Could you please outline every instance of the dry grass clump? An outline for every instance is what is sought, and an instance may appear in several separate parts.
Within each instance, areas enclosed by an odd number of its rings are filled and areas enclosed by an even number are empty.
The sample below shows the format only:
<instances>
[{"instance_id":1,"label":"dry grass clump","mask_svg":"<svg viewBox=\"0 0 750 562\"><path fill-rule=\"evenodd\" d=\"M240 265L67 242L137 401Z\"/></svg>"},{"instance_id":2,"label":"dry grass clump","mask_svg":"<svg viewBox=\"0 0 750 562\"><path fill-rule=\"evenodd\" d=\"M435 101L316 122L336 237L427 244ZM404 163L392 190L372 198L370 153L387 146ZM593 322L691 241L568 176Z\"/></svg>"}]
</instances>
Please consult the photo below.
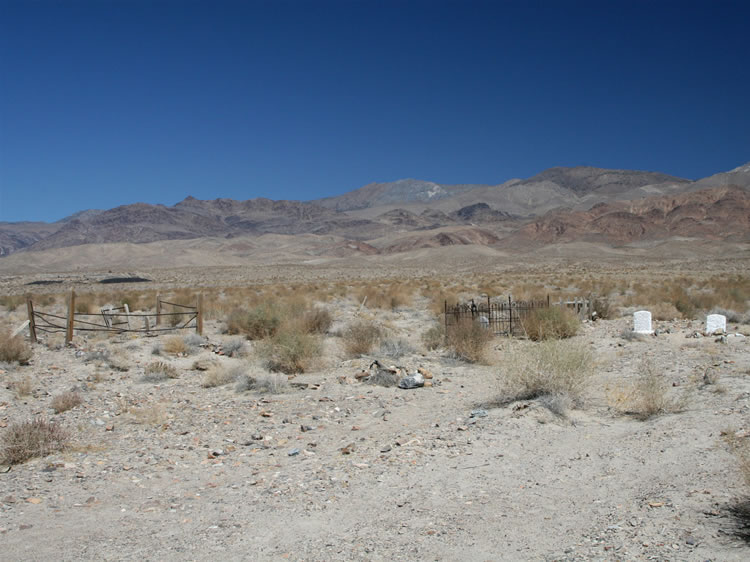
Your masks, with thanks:
<instances>
[{"instance_id":1,"label":"dry grass clump","mask_svg":"<svg viewBox=\"0 0 750 562\"><path fill-rule=\"evenodd\" d=\"M19 306L25 303L25 297L21 295L5 295L0 297L0 306L4 306L8 312L12 312L16 310Z\"/></svg>"},{"instance_id":2,"label":"dry grass clump","mask_svg":"<svg viewBox=\"0 0 750 562\"><path fill-rule=\"evenodd\" d=\"M129 407L127 411L132 415L135 422L137 423L149 425L162 425L168 418L165 406L161 403L154 403L136 407Z\"/></svg>"},{"instance_id":3,"label":"dry grass clump","mask_svg":"<svg viewBox=\"0 0 750 562\"><path fill-rule=\"evenodd\" d=\"M69 391L56 395L52 398L50 406L58 414L74 408L82 403L82 398L79 393L70 391Z\"/></svg>"},{"instance_id":4,"label":"dry grass clump","mask_svg":"<svg viewBox=\"0 0 750 562\"><path fill-rule=\"evenodd\" d=\"M499 402L505 404L515 401L537 399L546 407L558 415L563 415L568 407L581 407L590 385L590 380L593 374L593 359L590 350L582 343L557 340L549 340L531 344L520 344L510 349L504 356L501 369L500 397Z\"/></svg>"},{"instance_id":5,"label":"dry grass clump","mask_svg":"<svg viewBox=\"0 0 750 562\"><path fill-rule=\"evenodd\" d=\"M369 353L380 340L382 336L382 331L375 323L365 320L358 320L347 325L342 332L342 337L345 349L348 354L352 356L357 356Z\"/></svg>"},{"instance_id":6,"label":"dry grass clump","mask_svg":"<svg viewBox=\"0 0 750 562\"><path fill-rule=\"evenodd\" d=\"M246 354L247 350L247 347L244 340L241 338L232 338L225 341L222 345L222 350L226 356L231 357L240 357Z\"/></svg>"},{"instance_id":7,"label":"dry grass clump","mask_svg":"<svg viewBox=\"0 0 750 562\"><path fill-rule=\"evenodd\" d=\"M161 382L168 379L175 379L179 377L177 369L173 366L163 361L158 361L148 364L145 369L143 377L140 380L144 382Z\"/></svg>"},{"instance_id":8,"label":"dry grass clump","mask_svg":"<svg viewBox=\"0 0 750 562\"><path fill-rule=\"evenodd\" d=\"M225 385L233 382L240 378L245 369L241 366L228 367L221 364L216 364L207 370L201 383L201 386L205 388L212 388Z\"/></svg>"},{"instance_id":9,"label":"dry grass clump","mask_svg":"<svg viewBox=\"0 0 750 562\"><path fill-rule=\"evenodd\" d=\"M13 380L8 383L8 388L15 393L17 398L20 398L31 395L33 390L33 386L30 378L27 376L17 380Z\"/></svg>"},{"instance_id":10,"label":"dry grass clump","mask_svg":"<svg viewBox=\"0 0 750 562\"><path fill-rule=\"evenodd\" d=\"M32 356L32 351L30 347L21 335L17 335L12 338L10 329L2 329L0 332L0 362L16 362L20 364L27 364Z\"/></svg>"},{"instance_id":11,"label":"dry grass clump","mask_svg":"<svg viewBox=\"0 0 750 562\"><path fill-rule=\"evenodd\" d=\"M522 318L522 324L528 338L534 341L538 341L552 339L560 339L574 336L577 332L580 325L580 321L574 313L566 308L555 306L549 306L551 307L534 309L524 318Z\"/></svg>"},{"instance_id":12,"label":"dry grass clump","mask_svg":"<svg viewBox=\"0 0 750 562\"><path fill-rule=\"evenodd\" d=\"M236 389L237 392L253 391L264 393L275 394L286 392L290 387L287 377L283 375L270 373L272 374L245 375L239 379Z\"/></svg>"},{"instance_id":13,"label":"dry grass clump","mask_svg":"<svg viewBox=\"0 0 750 562\"><path fill-rule=\"evenodd\" d=\"M662 414L676 413L684 410L686 405L686 397L678 398L671 395L670 390L671 386L662 374L656 372L651 362L647 358L640 363L638 377L620 394L614 398L614 407L623 413L643 421Z\"/></svg>"},{"instance_id":14,"label":"dry grass clump","mask_svg":"<svg viewBox=\"0 0 750 562\"><path fill-rule=\"evenodd\" d=\"M479 323L467 318L448 328L446 332L445 340L445 344L455 357L471 363L484 363L487 359L487 353L489 345L494 336L493 332Z\"/></svg>"},{"instance_id":15,"label":"dry grass clump","mask_svg":"<svg viewBox=\"0 0 750 562\"><path fill-rule=\"evenodd\" d=\"M6 464L18 464L35 457L42 457L65 448L68 438L68 434L59 424L42 417L38 417L34 419L12 424L5 431L3 435L2 460Z\"/></svg>"},{"instance_id":16,"label":"dry grass clump","mask_svg":"<svg viewBox=\"0 0 750 562\"><path fill-rule=\"evenodd\" d=\"M298 374L309 370L316 359L320 356L322 349L322 344L319 337L302 331L291 326L280 330L272 337L259 343L257 349L258 354L265 362L268 370L291 374Z\"/></svg>"}]
</instances>

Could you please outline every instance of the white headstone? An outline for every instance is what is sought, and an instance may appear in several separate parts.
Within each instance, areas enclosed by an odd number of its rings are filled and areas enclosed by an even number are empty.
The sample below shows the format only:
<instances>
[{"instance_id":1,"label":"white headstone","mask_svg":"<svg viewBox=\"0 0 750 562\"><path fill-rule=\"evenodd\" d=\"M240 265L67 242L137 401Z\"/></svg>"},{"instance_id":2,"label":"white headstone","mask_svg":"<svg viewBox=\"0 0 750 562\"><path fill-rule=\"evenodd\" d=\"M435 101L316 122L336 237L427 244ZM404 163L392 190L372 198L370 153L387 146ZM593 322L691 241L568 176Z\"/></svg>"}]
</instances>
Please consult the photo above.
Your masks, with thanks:
<instances>
[{"instance_id":1,"label":"white headstone","mask_svg":"<svg viewBox=\"0 0 750 562\"><path fill-rule=\"evenodd\" d=\"M709 335L719 332L726 332L726 316L719 314L711 314L706 317L706 333Z\"/></svg>"},{"instance_id":2,"label":"white headstone","mask_svg":"<svg viewBox=\"0 0 750 562\"><path fill-rule=\"evenodd\" d=\"M653 334L653 331L651 327L651 313L648 311L642 310L644 311L638 311L633 314L633 321L634 327L633 332L640 334Z\"/></svg>"}]
</instances>

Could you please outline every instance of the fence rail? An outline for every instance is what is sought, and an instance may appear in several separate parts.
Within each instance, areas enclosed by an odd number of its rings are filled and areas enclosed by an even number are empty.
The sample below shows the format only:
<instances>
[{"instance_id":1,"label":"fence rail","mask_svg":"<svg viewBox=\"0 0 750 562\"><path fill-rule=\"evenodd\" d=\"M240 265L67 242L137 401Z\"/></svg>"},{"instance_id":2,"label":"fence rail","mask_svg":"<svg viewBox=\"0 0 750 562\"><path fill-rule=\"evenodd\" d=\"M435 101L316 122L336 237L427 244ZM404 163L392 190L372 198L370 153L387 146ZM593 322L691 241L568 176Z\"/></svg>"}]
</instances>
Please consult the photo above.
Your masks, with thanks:
<instances>
[{"instance_id":1,"label":"fence rail","mask_svg":"<svg viewBox=\"0 0 750 562\"><path fill-rule=\"evenodd\" d=\"M150 334L185 329L195 329L198 334L202 334L203 322L203 301L202 294L198 294L198 301L196 306L187 305L162 301L157 294L156 313L131 313L127 304L120 307L103 308L99 313L75 313L75 291L71 291L68 300L68 316L63 316L35 310L31 296L27 297L28 325L32 342L37 342L37 332L50 333L66 333L66 344L71 342L75 332L141 333ZM163 305L182 309L184 311L162 312ZM159 327L164 316L172 320L169 327Z\"/></svg>"}]
</instances>

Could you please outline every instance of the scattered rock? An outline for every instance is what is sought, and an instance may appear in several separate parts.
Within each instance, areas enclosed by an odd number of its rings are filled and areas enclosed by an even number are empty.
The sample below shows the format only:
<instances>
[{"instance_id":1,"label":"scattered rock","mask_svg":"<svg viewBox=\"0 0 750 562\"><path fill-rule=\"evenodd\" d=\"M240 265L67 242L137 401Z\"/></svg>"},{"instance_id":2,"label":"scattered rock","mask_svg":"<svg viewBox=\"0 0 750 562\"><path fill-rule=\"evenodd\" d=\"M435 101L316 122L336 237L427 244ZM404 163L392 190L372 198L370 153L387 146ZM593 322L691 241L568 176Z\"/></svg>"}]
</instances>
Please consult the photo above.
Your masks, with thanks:
<instances>
[{"instance_id":1,"label":"scattered rock","mask_svg":"<svg viewBox=\"0 0 750 562\"><path fill-rule=\"evenodd\" d=\"M411 389L423 387L425 383L424 377L421 373L417 372L404 378L398 383L398 387L402 389Z\"/></svg>"}]
</instances>

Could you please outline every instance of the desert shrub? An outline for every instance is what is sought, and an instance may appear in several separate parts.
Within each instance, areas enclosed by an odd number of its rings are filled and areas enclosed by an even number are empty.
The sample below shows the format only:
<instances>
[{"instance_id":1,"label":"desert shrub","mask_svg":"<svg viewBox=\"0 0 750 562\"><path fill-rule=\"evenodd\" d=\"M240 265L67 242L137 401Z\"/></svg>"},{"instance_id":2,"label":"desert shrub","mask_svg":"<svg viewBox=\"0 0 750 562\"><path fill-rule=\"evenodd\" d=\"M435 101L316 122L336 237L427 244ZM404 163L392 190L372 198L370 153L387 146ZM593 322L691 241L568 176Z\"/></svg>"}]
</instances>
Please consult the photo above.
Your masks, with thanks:
<instances>
[{"instance_id":1,"label":"desert shrub","mask_svg":"<svg viewBox=\"0 0 750 562\"><path fill-rule=\"evenodd\" d=\"M504 356L501 369L500 386L500 403L508 403L518 400L539 399L541 403L552 411L560 415L570 406L581 407L593 373L593 361L591 353L583 344L558 340L548 340L532 344L518 345L507 352Z\"/></svg>"},{"instance_id":2,"label":"desert shrub","mask_svg":"<svg viewBox=\"0 0 750 562\"><path fill-rule=\"evenodd\" d=\"M646 420L658 415L682 411L685 407L685 399L672 396L670 392L671 386L662 373L657 373L651 362L646 359L639 364L639 372L635 380L626 388L624 392L615 402L615 407L622 412L641 420Z\"/></svg>"},{"instance_id":3,"label":"desert shrub","mask_svg":"<svg viewBox=\"0 0 750 562\"><path fill-rule=\"evenodd\" d=\"M227 319L227 330L229 334L240 334L244 335L251 340L258 340L273 336L279 329L281 322L282 316L278 306L267 303L263 303L248 310L240 309L236 309L232 311Z\"/></svg>"},{"instance_id":4,"label":"desert shrub","mask_svg":"<svg viewBox=\"0 0 750 562\"><path fill-rule=\"evenodd\" d=\"M253 391L271 394L278 394L287 391L289 388L288 378L284 375L276 374L271 374L245 375L240 378L236 388L237 392Z\"/></svg>"},{"instance_id":5,"label":"desert shrub","mask_svg":"<svg viewBox=\"0 0 750 562\"><path fill-rule=\"evenodd\" d=\"M280 330L272 337L258 344L258 354L265 362L268 369L288 374L298 374L309 370L314 361L321 354L322 346L319 337L293 328L286 328Z\"/></svg>"},{"instance_id":6,"label":"desert shrub","mask_svg":"<svg viewBox=\"0 0 750 562\"><path fill-rule=\"evenodd\" d=\"M225 355L229 357L239 357L245 354L247 348L245 342L242 338L232 338L225 341L222 345L222 349Z\"/></svg>"},{"instance_id":7,"label":"desert shrub","mask_svg":"<svg viewBox=\"0 0 750 562\"><path fill-rule=\"evenodd\" d=\"M0 305L4 306L8 312L12 312L16 310L21 304L25 303L25 297L21 295L6 295L4 296L0 296Z\"/></svg>"},{"instance_id":8,"label":"desert shrub","mask_svg":"<svg viewBox=\"0 0 750 562\"><path fill-rule=\"evenodd\" d=\"M427 350L431 351L437 349L443 345L445 340L445 327L443 323L436 323L422 334L421 340Z\"/></svg>"},{"instance_id":9,"label":"desert shrub","mask_svg":"<svg viewBox=\"0 0 750 562\"><path fill-rule=\"evenodd\" d=\"M50 406L57 413L61 413L71 409L81 404L82 400L81 396L76 392L69 391L56 395L52 398Z\"/></svg>"},{"instance_id":10,"label":"desert shrub","mask_svg":"<svg viewBox=\"0 0 750 562\"><path fill-rule=\"evenodd\" d=\"M725 316L728 322L736 323L741 324L750 323L750 314L742 314L734 310L730 310L723 308L719 307L715 307L710 310L709 314L720 314Z\"/></svg>"},{"instance_id":11,"label":"desert shrub","mask_svg":"<svg viewBox=\"0 0 750 562\"><path fill-rule=\"evenodd\" d=\"M303 312L300 321L301 327L305 332L310 333L325 334L330 328L333 323L333 317L327 309L317 307Z\"/></svg>"},{"instance_id":12,"label":"desert shrub","mask_svg":"<svg viewBox=\"0 0 750 562\"><path fill-rule=\"evenodd\" d=\"M59 424L41 417L35 419L14 423L5 430L3 437L2 457L5 464L18 464L35 457L42 457L65 448L68 437L67 433Z\"/></svg>"},{"instance_id":13,"label":"desert shrub","mask_svg":"<svg viewBox=\"0 0 750 562\"><path fill-rule=\"evenodd\" d=\"M681 317L682 314L672 303L662 302L651 306L647 309L652 313L652 317L654 320L665 321L670 321Z\"/></svg>"},{"instance_id":14,"label":"desert shrub","mask_svg":"<svg viewBox=\"0 0 750 562\"><path fill-rule=\"evenodd\" d=\"M179 377L177 369L173 366L163 361L158 361L148 364L144 370L144 374L141 380L144 382L160 382L169 379L174 379Z\"/></svg>"},{"instance_id":15,"label":"desert shrub","mask_svg":"<svg viewBox=\"0 0 750 562\"><path fill-rule=\"evenodd\" d=\"M522 324L527 336L530 340L537 341L551 339L559 339L571 337L575 335L580 325L580 321L573 312L566 308L555 306L550 307L534 309L526 317L522 319Z\"/></svg>"},{"instance_id":16,"label":"desert shrub","mask_svg":"<svg viewBox=\"0 0 750 562\"><path fill-rule=\"evenodd\" d=\"M365 320L358 320L347 325L342 332L342 337L345 349L349 355L356 356L369 353L380 339L382 334L380 328L372 322Z\"/></svg>"},{"instance_id":17,"label":"desert shrub","mask_svg":"<svg viewBox=\"0 0 750 562\"><path fill-rule=\"evenodd\" d=\"M488 348L493 336L493 332L479 323L467 318L448 328L446 332L445 343L453 356L462 360L474 363L480 363L486 361Z\"/></svg>"},{"instance_id":18,"label":"desert shrub","mask_svg":"<svg viewBox=\"0 0 750 562\"><path fill-rule=\"evenodd\" d=\"M221 364L216 364L207 370L201 383L201 386L205 388L211 388L226 385L240 378L245 369L241 366L228 367Z\"/></svg>"},{"instance_id":19,"label":"desert shrub","mask_svg":"<svg viewBox=\"0 0 750 562\"><path fill-rule=\"evenodd\" d=\"M30 347L21 335L11 336L10 330L4 329L0 331L0 361L7 362L16 362L20 364L24 364L28 363L32 356L32 352Z\"/></svg>"},{"instance_id":20,"label":"desert shrub","mask_svg":"<svg viewBox=\"0 0 750 562\"><path fill-rule=\"evenodd\" d=\"M405 340L400 338L398 339L387 339L380 342L379 351L380 355L396 359L401 358L402 356L410 354L414 352L413 347Z\"/></svg>"},{"instance_id":21,"label":"desert shrub","mask_svg":"<svg viewBox=\"0 0 750 562\"><path fill-rule=\"evenodd\" d=\"M16 395L19 398L31 395L33 390L33 386L30 377L23 377L22 379L14 380L9 382L8 386Z\"/></svg>"},{"instance_id":22,"label":"desert shrub","mask_svg":"<svg viewBox=\"0 0 750 562\"><path fill-rule=\"evenodd\" d=\"M178 354L185 354L189 351L189 347L184 338L180 336L170 336L165 339L162 344L162 348L163 352L177 355Z\"/></svg>"}]
</instances>

